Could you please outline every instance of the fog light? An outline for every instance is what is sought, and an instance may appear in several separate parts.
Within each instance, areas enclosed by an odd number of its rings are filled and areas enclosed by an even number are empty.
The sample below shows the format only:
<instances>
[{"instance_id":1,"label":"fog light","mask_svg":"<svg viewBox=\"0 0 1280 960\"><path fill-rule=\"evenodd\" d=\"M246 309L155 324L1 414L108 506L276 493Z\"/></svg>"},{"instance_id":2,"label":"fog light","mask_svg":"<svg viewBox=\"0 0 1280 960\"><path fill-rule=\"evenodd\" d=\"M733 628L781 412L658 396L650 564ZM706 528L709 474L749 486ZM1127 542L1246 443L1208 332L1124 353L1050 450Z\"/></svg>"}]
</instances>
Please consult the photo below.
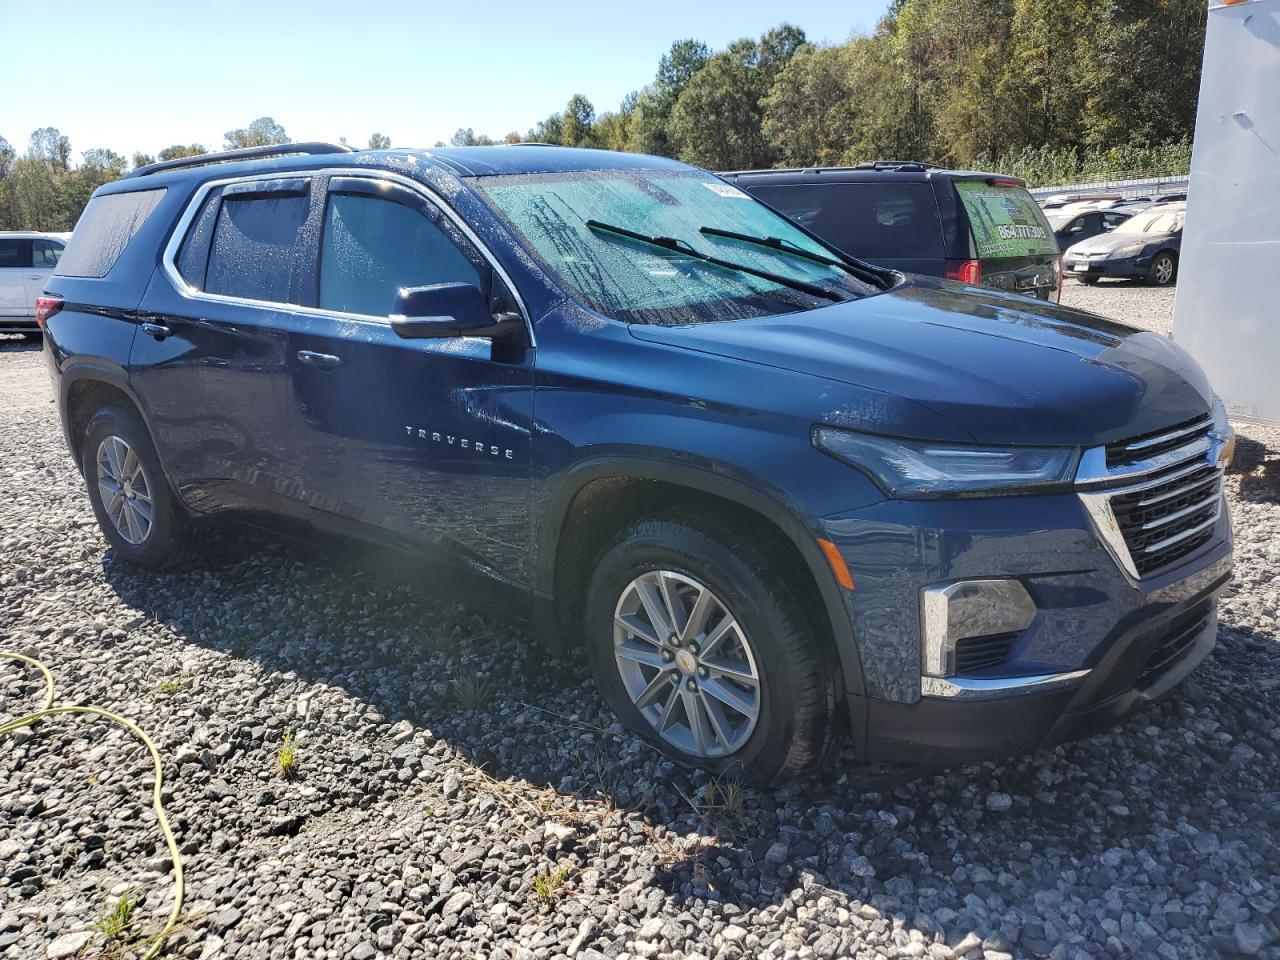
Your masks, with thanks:
<instances>
[{"instance_id":1,"label":"fog light","mask_svg":"<svg viewBox=\"0 0 1280 960\"><path fill-rule=\"evenodd\" d=\"M957 580L933 585L921 589L920 611L922 644L921 667L923 676L948 677L956 673L956 643L966 638L1021 632L1029 627L1036 617L1037 608L1020 581L1010 579Z\"/></svg>"}]
</instances>

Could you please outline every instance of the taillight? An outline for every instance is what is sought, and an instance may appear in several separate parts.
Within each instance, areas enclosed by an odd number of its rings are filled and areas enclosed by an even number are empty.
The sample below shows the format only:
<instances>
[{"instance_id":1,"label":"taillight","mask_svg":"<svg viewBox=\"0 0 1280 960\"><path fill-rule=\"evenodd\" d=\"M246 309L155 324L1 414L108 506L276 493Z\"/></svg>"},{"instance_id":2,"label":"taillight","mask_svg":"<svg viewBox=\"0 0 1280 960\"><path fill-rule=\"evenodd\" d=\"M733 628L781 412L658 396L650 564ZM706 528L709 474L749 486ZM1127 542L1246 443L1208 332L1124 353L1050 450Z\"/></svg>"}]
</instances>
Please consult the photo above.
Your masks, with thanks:
<instances>
[{"instance_id":1,"label":"taillight","mask_svg":"<svg viewBox=\"0 0 1280 960\"><path fill-rule=\"evenodd\" d=\"M64 305L64 301L60 296L38 296L35 302L35 320L40 328L45 328L48 319L60 312Z\"/></svg>"},{"instance_id":2,"label":"taillight","mask_svg":"<svg viewBox=\"0 0 1280 960\"><path fill-rule=\"evenodd\" d=\"M945 274L946 279L956 280L971 285L980 285L982 276L980 260L972 260L956 261L946 261Z\"/></svg>"}]
</instances>

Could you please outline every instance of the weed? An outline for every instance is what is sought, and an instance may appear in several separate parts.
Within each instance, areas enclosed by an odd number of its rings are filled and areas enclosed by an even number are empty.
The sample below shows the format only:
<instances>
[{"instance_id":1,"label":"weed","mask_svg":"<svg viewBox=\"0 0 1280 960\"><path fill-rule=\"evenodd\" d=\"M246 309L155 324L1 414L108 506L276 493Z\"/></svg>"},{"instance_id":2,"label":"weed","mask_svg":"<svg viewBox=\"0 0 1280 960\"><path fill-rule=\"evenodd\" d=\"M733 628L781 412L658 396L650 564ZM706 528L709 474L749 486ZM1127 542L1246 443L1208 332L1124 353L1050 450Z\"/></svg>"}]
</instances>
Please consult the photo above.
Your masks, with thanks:
<instances>
[{"instance_id":1,"label":"weed","mask_svg":"<svg viewBox=\"0 0 1280 960\"><path fill-rule=\"evenodd\" d=\"M285 779L293 779L297 774L297 767L298 763L296 743L292 732L287 732L281 745L277 751L276 759L278 772Z\"/></svg>"},{"instance_id":2,"label":"weed","mask_svg":"<svg viewBox=\"0 0 1280 960\"><path fill-rule=\"evenodd\" d=\"M544 901L550 901L561 893L571 872L570 867L564 866L550 872L538 872L534 877L532 886L533 892L538 898Z\"/></svg>"},{"instance_id":3,"label":"weed","mask_svg":"<svg viewBox=\"0 0 1280 960\"><path fill-rule=\"evenodd\" d=\"M167 678L156 684L155 691L157 695L169 697L176 695L179 691L182 685L183 680L180 675L173 677Z\"/></svg>"},{"instance_id":4,"label":"weed","mask_svg":"<svg viewBox=\"0 0 1280 960\"><path fill-rule=\"evenodd\" d=\"M95 923L95 927L108 942L117 941L123 942L133 938L133 933L130 929L133 923L133 915L140 898L132 889L123 893L115 904L106 906L102 915Z\"/></svg>"},{"instance_id":5,"label":"weed","mask_svg":"<svg viewBox=\"0 0 1280 960\"><path fill-rule=\"evenodd\" d=\"M480 710L489 704L493 698L493 691L488 682L473 675L468 675L454 681L451 685L451 694L458 706L465 710Z\"/></svg>"}]
</instances>

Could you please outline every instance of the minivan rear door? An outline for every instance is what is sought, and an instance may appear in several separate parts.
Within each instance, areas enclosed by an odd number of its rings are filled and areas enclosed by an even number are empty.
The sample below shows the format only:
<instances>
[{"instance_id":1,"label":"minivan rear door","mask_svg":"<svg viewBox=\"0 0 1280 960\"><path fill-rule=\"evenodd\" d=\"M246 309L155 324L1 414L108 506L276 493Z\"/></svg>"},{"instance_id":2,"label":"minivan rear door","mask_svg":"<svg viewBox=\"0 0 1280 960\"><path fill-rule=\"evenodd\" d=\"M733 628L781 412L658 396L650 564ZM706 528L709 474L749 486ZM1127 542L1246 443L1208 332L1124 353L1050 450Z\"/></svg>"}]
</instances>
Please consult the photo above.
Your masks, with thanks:
<instances>
[{"instance_id":1,"label":"minivan rear door","mask_svg":"<svg viewBox=\"0 0 1280 960\"><path fill-rule=\"evenodd\" d=\"M11 317L26 317L34 314L34 301L28 304L26 296L26 277L31 271L31 255L32 241L28 238L0 237L0 316Z\"/></svg>"},{"instance_id":2,"label":"minivan rear door","mask_svg":"<svg viewBox=\"0 0 1280 960\"><path fill-rule=\"evenodd\" d=\"M738 181L749 193L806 228L848 256L904 272L943 276L945 254L942 225L933 188L925 181L881 177L873 181L758 185Z\"/></svg>"},{"instance_id":3,"label":"minivan rear door","mask_svg":"<svg viewBox=\"0 0 1280 960\"><path fill-rule=\"evenodd\" d=\"M982 285L1048 300L1057 298L1060 274L1058 243L1052 229L1040 208L1018 179L997 177L974 177L953 179L962 221L967 219L972 245L971 257L980 261Z\"/></svg>"}]
</instances>

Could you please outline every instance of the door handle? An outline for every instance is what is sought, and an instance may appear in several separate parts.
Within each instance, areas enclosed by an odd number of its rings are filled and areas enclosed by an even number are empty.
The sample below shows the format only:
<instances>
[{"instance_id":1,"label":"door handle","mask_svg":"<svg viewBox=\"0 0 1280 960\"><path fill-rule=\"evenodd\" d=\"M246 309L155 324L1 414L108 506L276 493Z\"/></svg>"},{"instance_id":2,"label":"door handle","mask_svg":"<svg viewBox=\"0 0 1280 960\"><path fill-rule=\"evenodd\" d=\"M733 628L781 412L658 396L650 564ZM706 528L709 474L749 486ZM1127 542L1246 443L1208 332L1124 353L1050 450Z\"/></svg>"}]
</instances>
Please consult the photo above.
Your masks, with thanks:
<instances>
[{"instance_id":1,"label":"door handle","mask_svg":"<svg viewBox=\"0 0 1280 960\"><path fill-rule=\"evenodd\" d=\"M299 350L297 354L297 359L304 364L323 370L331 370L341 365L342 359L338 356L307 350Z\"/></svg>"},{"instance_id":2,"label":"door handle","mask_svg":"<svg viewBox=\"0 0 1280 960\"><path fill-rule=\"evenodd\" d=\"M162 340L173 334L172 329L164 324L152 322L145 322L141 324L141 330L157 340Z\"/></svg>"}]
</instances>

